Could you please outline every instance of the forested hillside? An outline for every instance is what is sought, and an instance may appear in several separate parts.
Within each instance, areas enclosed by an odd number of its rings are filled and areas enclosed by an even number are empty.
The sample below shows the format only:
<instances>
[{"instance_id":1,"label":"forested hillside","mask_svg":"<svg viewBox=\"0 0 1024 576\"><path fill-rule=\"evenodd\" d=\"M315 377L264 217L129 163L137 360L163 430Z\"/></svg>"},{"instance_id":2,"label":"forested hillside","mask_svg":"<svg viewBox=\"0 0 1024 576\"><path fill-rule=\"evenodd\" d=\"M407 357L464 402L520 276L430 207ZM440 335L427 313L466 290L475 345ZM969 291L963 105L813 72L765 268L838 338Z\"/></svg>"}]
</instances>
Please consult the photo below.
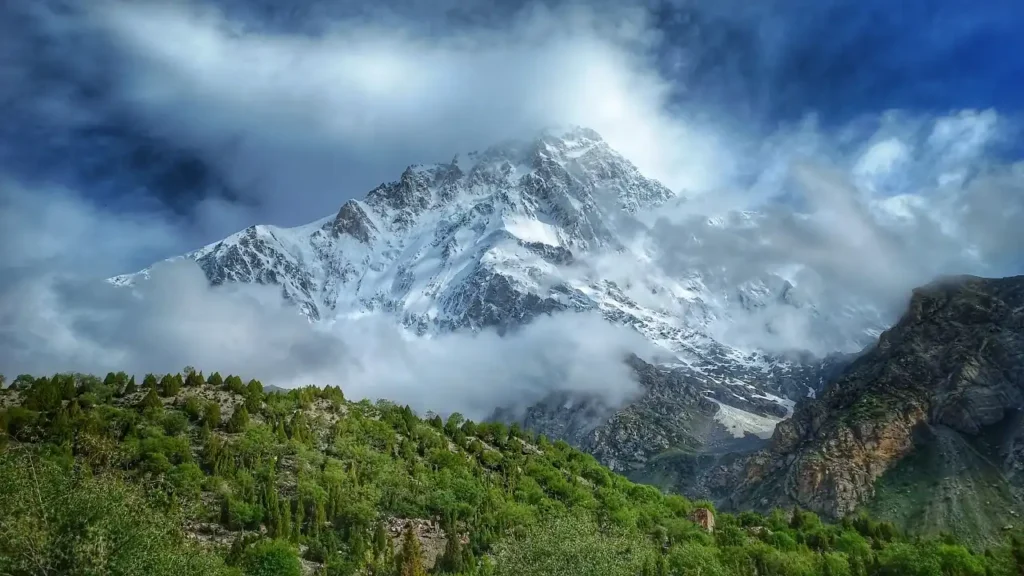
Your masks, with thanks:
<instances>
[{"instance_id":1,"label":"forested hillside","mask_svg":"<svg viewBox=\"0 0 1024 576\"><path fill-rule=\"evenodd\" d=\"M421 418L405 407L386 402L348 402L338 387L311 388L266 394L260 382L187 370L182 374L148 376L140 383L122 373L100 378L69 374L44 377L20 376L0 393L0 574L219 574L246 575L353 574L410 576L421 574L479 575L924 576L982 576L1024 574L1024 546L1008 529L1006 545L973 551L949 538L923 539L903 534L892 525L858 515L830 525L805 510L777 510L770 514L716 514L710 504L665 494L612 473L582 452L500 423L473 423L456 414Z\"/></svg>"}]
</instances>

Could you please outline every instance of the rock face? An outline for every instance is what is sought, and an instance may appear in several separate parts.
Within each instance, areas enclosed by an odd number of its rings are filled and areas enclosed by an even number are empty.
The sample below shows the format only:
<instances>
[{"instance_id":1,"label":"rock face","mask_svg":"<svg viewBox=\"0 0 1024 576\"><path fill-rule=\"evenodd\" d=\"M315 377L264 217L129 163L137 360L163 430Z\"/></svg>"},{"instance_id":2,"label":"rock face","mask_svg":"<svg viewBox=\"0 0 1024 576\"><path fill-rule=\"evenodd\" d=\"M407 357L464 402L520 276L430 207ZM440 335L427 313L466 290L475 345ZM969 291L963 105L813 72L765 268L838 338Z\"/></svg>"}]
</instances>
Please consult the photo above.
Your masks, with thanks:
<instances>
[{"instance_id":1,"label":"rock face","mask_svg":"<svg viewBox=\"0 0 1024 576\"><path fill-rule=\"evenodd\" d=\"M877 481L911 454L938 448L947 461L965 451L983 452L991 441L1002 460L997 467L1020 488L1020 439L1022 431L1017 413L1024 407L1024 277L993 279L960 277L945 279L914 291L908 310L897 324L882 334L877 344L857 359L814 400L799 403L792 418L777 425L769 449L748 458L730 503L761 508L795 504L834 517L845 515L875 498Z\"/></svg>"},{"instance_id":2,"label":"rock face","mask_svg":"<svg viewBox=\"0 0 1024 576\"><path fill-rule=\"evenodd\" d=\"M715 523L714 514L706 508L697 508L691 515L691 520L709 533L713 533L715 529Z\"/></svg>"}]
</instances>

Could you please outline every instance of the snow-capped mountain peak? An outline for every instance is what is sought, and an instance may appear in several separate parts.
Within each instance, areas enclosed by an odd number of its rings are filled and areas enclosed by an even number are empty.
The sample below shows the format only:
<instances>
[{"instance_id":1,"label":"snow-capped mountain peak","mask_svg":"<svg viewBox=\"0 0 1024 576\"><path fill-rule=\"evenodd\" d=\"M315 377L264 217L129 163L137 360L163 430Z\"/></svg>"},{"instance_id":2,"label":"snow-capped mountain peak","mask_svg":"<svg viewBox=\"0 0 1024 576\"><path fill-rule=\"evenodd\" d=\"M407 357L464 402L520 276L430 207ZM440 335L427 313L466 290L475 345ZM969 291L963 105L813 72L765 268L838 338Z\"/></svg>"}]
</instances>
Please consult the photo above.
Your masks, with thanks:
<instances>
[{"instance_id":1,"label":"snow-capped mountain peak","mask_svg":"<svg viewBox=\"0 0 1024 576\"><path fill-rule=\"evenodd\" d=\"M485 150L457 156L447 163L408 166L395 181L379 185L362 198L343 201L337 213L296 229L256 225L186 255L200 265L212 283L241 282L275 285L313 321L329 321L371 312L386 314L416 334L426 335L455 330L506 329L527 323L538 316L563 311L597 311L609 321L630 326L704 382L705 392L722 405L752 410L765 417L779 418L789 412L784 403L808 395L806 379L792 377L799 365L729 345L716 328L736 313L749 314L767 306L785 306L813 317L813 304L801 301L789 282L774 274L754 275L734 284L715 278L714 269L695 265L683 276L667 274L655 264L655 251L644 240L645 225L639 215L674 198L672 191L644 175L592 130L579 127L543 133L530 140L504 142ZM757 226L755 215L706 222L708 229ZM116 284L128 285L147 275L143 272L111 279ZM631 269L625 274L616 266L627 260Z\"/></svg>"}]
</instances>

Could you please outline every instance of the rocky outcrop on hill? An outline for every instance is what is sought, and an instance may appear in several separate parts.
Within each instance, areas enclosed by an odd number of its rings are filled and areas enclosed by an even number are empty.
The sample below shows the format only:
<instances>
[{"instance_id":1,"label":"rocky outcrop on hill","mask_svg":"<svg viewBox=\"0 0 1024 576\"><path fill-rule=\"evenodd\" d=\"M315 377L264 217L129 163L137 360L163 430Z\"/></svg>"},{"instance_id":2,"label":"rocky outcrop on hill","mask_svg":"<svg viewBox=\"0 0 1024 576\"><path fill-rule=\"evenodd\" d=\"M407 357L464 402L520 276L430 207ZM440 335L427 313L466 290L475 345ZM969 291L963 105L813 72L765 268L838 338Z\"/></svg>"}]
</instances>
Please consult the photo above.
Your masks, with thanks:
<instances>
[{"instance_id":1,"label":"rocky outcrop on hill","mask_svg":"<svg viewBox=\"0 0 1024 576\"><path fill-rule=\"evenodd\" d=\"M1024 469L1015 440L1023 434L1015 414L1024 407L1024 277L993 279L960 277L944 279L914 291L906 314L814 400L798 403L793 417L777 425L769 448L746 459L730 504L763 508L797 505L837 518L873 500L878 480L908 456L953 434L964 440L964 445L985 458L980 442L994 440L1002 459L997 467L1021 486L1018 471Z\"/></svg>"}]
</instances>

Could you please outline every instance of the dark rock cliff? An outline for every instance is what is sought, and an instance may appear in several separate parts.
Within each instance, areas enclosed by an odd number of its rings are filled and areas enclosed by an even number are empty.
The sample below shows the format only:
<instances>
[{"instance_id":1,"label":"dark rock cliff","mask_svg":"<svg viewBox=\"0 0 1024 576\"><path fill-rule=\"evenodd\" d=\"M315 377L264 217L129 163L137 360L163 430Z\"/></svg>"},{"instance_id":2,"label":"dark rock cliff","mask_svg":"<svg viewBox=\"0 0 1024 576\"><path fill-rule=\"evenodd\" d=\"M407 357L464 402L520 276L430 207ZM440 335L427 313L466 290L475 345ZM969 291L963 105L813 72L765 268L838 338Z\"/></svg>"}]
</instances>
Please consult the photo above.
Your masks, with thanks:
<instances>
[{"instance_id":1,"label":"dark rock cliff","mask_svg":"<svg viewBox=\"0 0 1024 576\"><path fill-rule=\"evenodd\" d=\"M798 505L832 517L843 516L872 501L880 478L910 455L936 449L939 442L977 452L980 462L996 458L995 466L1011 481L1024 467L1016 438L1024 436L1017 414L1024 406L1024 276L996 279L972 277L947 278L914 291L907 311L898 323L880 336L879 342L853 362L816 399L799 403L792 418L778 424L768 449L750 456L739 469L731 505L763 508ZM981 442L994 442L995 448L987 452ZM947 462L963 456L950 453L943 456ZM908 484L907 492L927 488ZM967 464L952 473L969 473ZM961 481L959 492L970 489Z\"/></svg>"}]
</instances>

